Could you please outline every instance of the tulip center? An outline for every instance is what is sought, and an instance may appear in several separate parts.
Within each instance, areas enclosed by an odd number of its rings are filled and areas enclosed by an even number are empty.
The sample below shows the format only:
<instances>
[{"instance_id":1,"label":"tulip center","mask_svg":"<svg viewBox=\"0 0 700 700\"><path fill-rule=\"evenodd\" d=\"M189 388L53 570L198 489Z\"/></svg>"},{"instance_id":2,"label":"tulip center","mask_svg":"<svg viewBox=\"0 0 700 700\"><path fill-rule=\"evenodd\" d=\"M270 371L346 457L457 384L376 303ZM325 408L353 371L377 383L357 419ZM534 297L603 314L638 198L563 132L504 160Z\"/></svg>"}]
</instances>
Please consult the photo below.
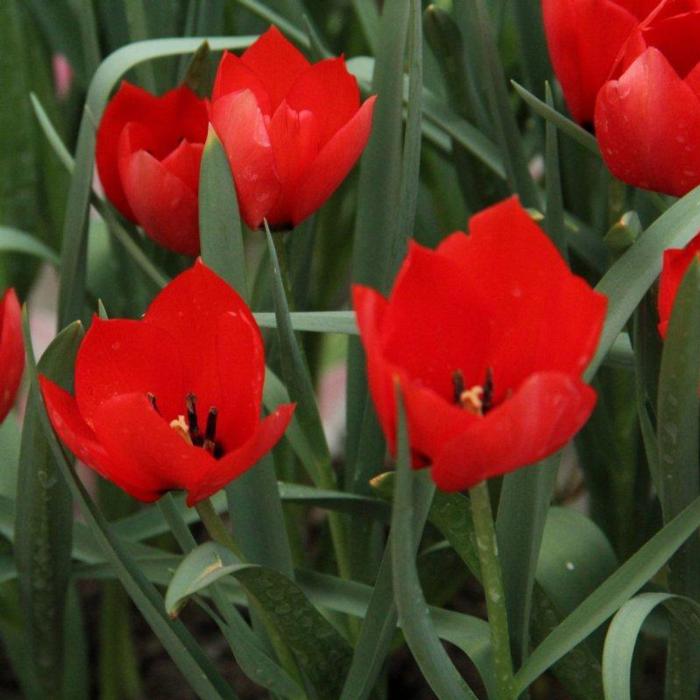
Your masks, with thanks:
<instances>
[{"instance_id":1,"label":"tulip center","mask_svg":"<svg viewBox=\"0 0 700 700\"><path fill-rule=\"evenodd\" d=\"M216 430L218 414L218 409L214 406L209 407L204 434L199 427L196 406L196 396L190 392L185 398L186 415L180 415L170 422L170 426L187 444L204 449L215 457L219 457L222 451L221 447L216 441ZM154 409L159 412L156 401L156 397L149 392L147 396Z\"/></svg>"},{"instance_id":2,"label":"tulip center","mask_svg":"<svg viewBox=\"0 0 700 700\"><path fill-rule=\"evenodd\" d=\"M493 370L489 367L486 371L485 382L481 385L477 385L467 388L464 382L464 378L461 370L454 371L452 378L454 393L454 403L473 415L483 416L493 408Z\"/></svg>"}]
</instances>

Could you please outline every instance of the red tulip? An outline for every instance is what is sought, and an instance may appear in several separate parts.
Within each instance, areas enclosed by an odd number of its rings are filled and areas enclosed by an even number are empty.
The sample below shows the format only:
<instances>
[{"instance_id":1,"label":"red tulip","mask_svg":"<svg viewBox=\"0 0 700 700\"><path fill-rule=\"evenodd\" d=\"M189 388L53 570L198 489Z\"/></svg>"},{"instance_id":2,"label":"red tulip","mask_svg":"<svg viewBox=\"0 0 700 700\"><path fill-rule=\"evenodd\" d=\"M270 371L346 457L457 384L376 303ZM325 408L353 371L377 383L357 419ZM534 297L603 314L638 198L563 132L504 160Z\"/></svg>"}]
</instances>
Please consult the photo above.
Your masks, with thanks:
<instances>
[{"instance_id":1,"label":"red tulip","mask_svg":"<svg viewBox=\"0 0 700 700\"><path fill-rule=\"evenodd\" d=\"M199 99L189 88L182 86L158 97L124 81L106 108L97 132L96 161L99 175L107 197L126 218L142 227L148 236L164 247L188 255L196 255L199 251L198 209L197 203L200 162L208 128L208 110L206 101Z\"/></svg>"},{"instance_id":2,"label":"red tulip","mask_svg":"<svg viewBox=\"0 0 700 700\"><path fill-rule=\"evenodd\" d=\"M659 322L658 327L660 335L665 339L675 299L685 274L692 262L700 253L700 234L699 234L682 249L669 249L664 252L662 274L661 272L658 300L658 306Z\"/></svg>"},{"instance_id":3,"label":"red tulip","mask_svg":"<svg viewBox=\"0 0 700 700\"><path fill-rule=\"evenodd\" d=\"M580 377L596 349L606 310L606 298L590 289L586 282L571 273L553 245L513 197L471 218L469 235L454 232L433 251L412 242L388 300L372 289L356 285L353 290L354 305L367 358L370 389L382 427L391 447L395 449L396 413L393 382L398 379L405 403L412 451L416 466L432 464L432 477L440 489L464 490L485 479L535 462L562 447L585 423L594 407L596 394Z\"/></svg>"},{"instance_id":4,"label":"red tulip","mask_svg":"<svg viewBox=\"0 0 700 700\"><path fill-rule=\"evenodd\" d=\"M285 404L263 420L259 420L264 374L264 350L259 328L244 301L220 278L199 261L192 268L175 278L153 301L142 320L102 320L95 318L78 351L75 373L75 398L43 376L40 380L45 402L54 430L76 457L141 501L153 501L168 490L186 489L189 506L208 497L253 466L282 437L295 407Z\"/></svg>"},{"instance_id":5,"label":"red tulip","mask_svg":"<svg viewBox=\"0 0 700 700\"><path fill-rule=\"evenodd\" d=\"M634 32L623 49L609 81L600 89L596 105L595 120L596 132L604 159L613 174L625 182L642 188L679 196L700 184L700 34L700 3L696 0L671 0L662 4Z\"/></svg>"},{"instance_id":6,"label":"red tulip","mask_svg":"<svg viewBox=\"0 0 700 700\"><path fill-rule=\"evenodd\" d=\"M264 34L239 57L226 51L220 62L212 95L211 120L227 152L233 173L242 216L249 227L258 228L265 217L274 229L295 226L319 208L338 187L358 159L368 140L371 127L374 98L370 98L361 105L357 80L346 70L344 58L325 59L313 65L273 27Z\"/></svg>"},{"instance_id":7,"label":"red tulip","mask_svg":"<svg viewBox=\"0 0 700 700\"><path fill-rule=\"evenodd\" d=\"M13 289L8 289L0 302L0 369L1 373L0 380L0 422L2 422L8 414L14 403L23 372L25 359L22 335L20 306L16 295Z\"/></svg>"},{"instance_id":8,"label":"red tulip","mask_svg":"<svg viewBox=\"0 0 700 700\"><path fill-rule=\"evenodd\" d=\"M659 0L542 0L543 18L549 50L554 70L563 90L567 105L574 119L580 123L589 123L593 121L595 102L598 91L608 77L618 54L625 41L632 31L658 4Z\"/></svg>"}]
</instances>

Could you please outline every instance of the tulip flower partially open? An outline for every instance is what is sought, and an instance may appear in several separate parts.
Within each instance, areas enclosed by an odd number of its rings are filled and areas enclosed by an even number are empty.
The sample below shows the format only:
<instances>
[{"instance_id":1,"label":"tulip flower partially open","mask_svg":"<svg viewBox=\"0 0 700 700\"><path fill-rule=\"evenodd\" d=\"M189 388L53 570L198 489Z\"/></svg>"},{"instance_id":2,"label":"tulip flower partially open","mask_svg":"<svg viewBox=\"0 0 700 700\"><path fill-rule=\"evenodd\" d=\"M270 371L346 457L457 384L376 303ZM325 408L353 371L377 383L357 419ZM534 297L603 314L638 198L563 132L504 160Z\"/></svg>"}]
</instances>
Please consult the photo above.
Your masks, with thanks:
<instances>
[{"instance_id":1,"label":"tulip flower partially open","mask_svg":"<svg viewBox=\"0 0 700 700\"><path fill-rule=\"evenodd\" d=\"M682 249L668 249L664 252L662 272L660 277L658 301L658 310L659 320L658 329L662 338L666 337L667 332L675 299L683 279L693 260L700 255L700 233Z\"/></svg>"},{"instance_id":2,"label":"tulip flower partially open","mask_svg":"<svg viewBox=\"0 0 700 700\"><path fill-rule=\"evenodd\" d=\"M239 57L226 51L220 62L212 94L211 119L230 161L242 215L249 227L258 228L265 217L273 228L294 227L321 206L342 182L359 157L369 138L374 101L373 96L361 104L357 80L346 70L344 58L325 59L313 65L275 29L271 28Z\"/></svg>"},{"instance_id":3,"label":"tulip flower partially open","mask_svg":"<svg viewBox=\"0 0 700 700\"><path fill-rule=\"evenodd\" d=\"M700 41L700 0L665 0L633 33L625 45L608 81L601 88L596 102L595 127L603 158L613 174L623 181L638 187L681 197L700 183Z\"/></svg>"},{"instance_id":4,"label":"tulip flower partially open","mask_svg":"<svg viewBox=\"0 0 700 700\"><path fill-rule=\"evenodd\" d=\"M198 199L199 168L208 128L207 104L185 86L170 91L159 98L136 86L124 82L107 106L97 131L96 162L99 175L107 197L126 218L141 226L147 235L163 246L181 254L194 255L199 253Z\"/></svg>"},{"instance_id":5,"label":"tulip flower partially open","mask_svg":"<svg viewBox=\"0 0 700 700\"><path fill-rule=\"evenodd\" d=\"M594 114L595 102L598 91L607 79L622 46L632 31L658 4L659 0L542 0L543 19L553 68L560 83L569 109L574 119L580 123L592 123Z\"/></svg>"},{"instance_id":6,"label":"tulip flower partially open","mask_svg":"<svg viewBox=\"0 0 700 700\"><path fill-rule=\"evenodd\" d=\"M13 289L7 289L0 302L0 423L4 420L13 406L20 383L24 367L25 359L22 335L20 306L16 295Z\"/></svg>"},{"instance_id":7,"label":"tulip flower partially open","mask_svg":"<svg viewBox=\"0 0 700 700\"><path fill-rule=\"evenodd\" d=\"M393 381L399 380L406 408L412 450L416 466L431 464L434 482L444 490L463 490L485 479L536 462L564 445L585 423L594 407L596 395L580 378L596 349L606 310L606 298L592 290L585 281L571 273L555 247L513 198L472 217L469 234L453 233L434 252L413 242L388 300L369 287L354 286L354 305L367 358L370 388L379 418L392 450L395 446L396 416Z\"/></svg>"},{"instance_id":8,"label":"tulip flower partially open","mask_svg":"<svg viewBox=\"0 0 700 700\"><path fill-rule=\"evenodd\" d=\"M75 371L75 398L45 377L39 377L45 402L54 430L76 457L141 501L153 501L168 490L187 490L189 506L213 494L251 467L281 439L294 410L293 405L283 405L261 421L260 413L265 364L262 337L254 318L242 299L219 277L200 262L173 280L153 301L142 320L94 320L79 348Z\"/></svg>"}]
</instances>

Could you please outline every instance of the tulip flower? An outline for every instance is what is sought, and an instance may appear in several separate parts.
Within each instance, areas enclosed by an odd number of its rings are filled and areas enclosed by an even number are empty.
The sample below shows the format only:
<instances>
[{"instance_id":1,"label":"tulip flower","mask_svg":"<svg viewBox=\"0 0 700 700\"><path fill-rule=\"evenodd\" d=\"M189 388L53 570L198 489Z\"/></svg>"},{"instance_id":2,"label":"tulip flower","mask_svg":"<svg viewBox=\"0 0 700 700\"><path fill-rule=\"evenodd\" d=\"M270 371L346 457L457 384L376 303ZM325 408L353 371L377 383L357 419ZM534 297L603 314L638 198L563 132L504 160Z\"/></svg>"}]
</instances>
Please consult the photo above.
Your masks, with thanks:
<instances>
[{"instance_id":1,"label":"tulip flower","mask_svg":"<svg viewBox=\"0 0 700 700\"><path fill-rule=\"evenodd\" d=\"M636 29L624 47L608 82L603 85L596 100L595 127L604 160L613 174L624 182L642 188L677 196L681 196L700 183L700 45L697 40L700 35L700 2L687 0L673 0L663 3Z\"/></svg>"},{"instance_id":2,"label":"tulip flower","mask_svg":"<svg viewBox=\"0 0 700 700\"><path fill-rule=\"evenodd\" d=\"M186 490L188 506L207 498L251 467L280 440L293 413L294 405L283 405L261 421L260 412L265 367L262 337L254 318L242 298L200 261L172 281L154 300L141 320L101 320L95 317L80 346L75 365L75 397L44 377L39 378L50 421L61 440L80 460L139 500L151 502L168 490Z\"/></svg>"},{"instance_id":3,"label":"tulip flower","mask_svg":"<svg viewBox=\"0 0 700 700\"><path fill-rule=\"evenodd\" d=\"M692 262L700 253L700 233L682 249L668 249L664 252L662 272L660 278L658 301L658 310L659 320L658 329L662 338L666 337L669 323L675 299L685 274Z\"/></svg>"},{"instance_id":4,"label":"tulip flower","mask_svg":"<svg viewBox=\"0 0 700 700\"><path fill-rule=\"evenodd\" d=\"M159 244L178 253L195 256L199 251L198 206L198 187L200 163L208 129L208 113L207 102L198 98L188 87L182 85L159 98L136 86L124 82L106 107L97 132L96 161L98 172L107 197L123 216L142 227L145 233Z\"/></svg>"},{"instance_id":5,"label":"tulip flower","mask_svg":"<svg viewBox=\"0 0 700 700\"><path fill-rule=\"evenodd\" d=\"M513 197L471 218L469 236L459 231L446 238L434 252L412 242L388 300L369 287L353 287L354 306L367 359L370 391L391 450L395 450L396 420L394 385L398 381L405 405L412 452L415 466L432 465L431 475L439 488L450 491L466 489L486 479L535 462L561 448L586 423L597 397L580 376L596 350L606 310L606 298L592 290L585 281L571 273L552 243Z\"/></svg>"},{"instance_id":6,"label":"tulip flower","mask_svg":"<svg viewBox=\"0 0 700 700\"><path fill-rule=\"evenodd\" d=\"M21 325L21 314L19 302L13 289L8 289L0 302L0 373L0 423L5 419L14 403L23 372L25 359Z\"/></svg>"},{"instance_id":7,"label":"tulip flower","mask_svg":"<svg viewBox=\"0 0 700 700\"><path fill-rule=\"evenodd\" d=\"M619 52L631 32L658 4L659 0L542 0L543 19L549 51L555 73L561 85L569 111L577 122L587 124L593 121L595 102L598 91L607 79Z\"/></svg>"},{"instance_id":8,"label":"tulip flower","mask_svg":"<svg viewBox=\"0 0 700 700\"><path fill-rule=\"evenodd\" d=\"M249 227L257 229L265 218L273 229L295 227L324 203L341 183L358 159L368 140L371 128L374 96L361 104L357 80L347 71L343 57L323 60L313 65L273 27L264 34L239 57L226 51L219 64L212 95L211 120L224 147L231 165L242 216Z\"/></svg>"}]
</instances>

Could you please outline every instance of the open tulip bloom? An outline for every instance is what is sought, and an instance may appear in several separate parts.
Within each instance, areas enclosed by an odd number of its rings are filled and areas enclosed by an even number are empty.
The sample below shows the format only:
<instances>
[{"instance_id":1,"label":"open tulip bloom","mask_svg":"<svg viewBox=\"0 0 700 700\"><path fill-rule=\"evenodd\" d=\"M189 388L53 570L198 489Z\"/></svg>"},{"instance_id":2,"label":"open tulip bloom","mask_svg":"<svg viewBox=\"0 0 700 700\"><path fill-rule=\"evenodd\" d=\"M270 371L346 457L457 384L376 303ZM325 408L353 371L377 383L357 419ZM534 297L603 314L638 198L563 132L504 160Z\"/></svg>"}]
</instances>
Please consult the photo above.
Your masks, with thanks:
<instances>
[{"instance_id":1,"label":"open tulip bloom","mask_svg":"<svg viewBox=\"0 0 700 700\"><path fill-rule=\"evenodd\" d=\"M361 104L357 80L346 70L344 58L325 59L313 65L275 29L271 28L239 57L227 51L220 61L212 94L211 119L227 153L235 181L241 214L248 226L255 229L266 219L272 228L290 228L297 225L320 207L342 182L361 154L369 137L375 98L371 97Z\"/></svg>"},{"instance_id":2,"label":"open tulip bloom","mask_svg":"<svg viewBox=\"0 0 700 700\"><path fill-rule=\"evenodd\" d=\"M21 380L25 361L21 324L21 314L19 302L13 289L7 289L0 302L0 423L5 419L14 403Z\"/></svg>"},{"instance_id":3,"label":"open tulip bloom","mask_svg":"<svg viewBox=\"0 0 700 700\"><path fill-rule=\"evenodd\" d=\"M700 2L696 0L665 0L634 31L626 43L610 76L598 94L595 113L595 127L604 160L614 175L625 182L638 187L681 197L700 183L700 40Z\"/></svg>"},{"instance_id":4,"label":"open tulip bloom","mask_svg":"<svg viewBox=\"0 0 700 700\"><path fill-rule=\"evenodd\" d=\"M584 280L572 274L554 246L515 199L510 199L471 218L469 235L459 232L447 237L434 252L413 242L388 300L368 287L354 286L354 305L367 357L370 388L382 427L391 446L395 447L396 411L393 382L398 379L405 403L412 451L416 466L432 465L432 476L439 488L452 491L468 488L483 480L535 462L562 447L586 422L595 404L596 394L580 377L595 351L606 312L607 298L593 291Z\"/></svg>"},{"instance_id":5,"label":"open tulip bloom","mask_svg":"<svg viewBox=\"0 0 700 700\"><path fill-rule=\"evenodd\" d=\"M78 351L75 372L75 398L45 377L39 377L48 413L55 431L76 457L141 501L153 501L168 490L187 490L189 506L213 494L251 467L274 446L283 434L295 408L285 404L261 421L260 413L265 363L261 333L245 302L221 279L200 261L172 281L153 301L142 320L94 320Z\"/></svg>"}]
</instances>

